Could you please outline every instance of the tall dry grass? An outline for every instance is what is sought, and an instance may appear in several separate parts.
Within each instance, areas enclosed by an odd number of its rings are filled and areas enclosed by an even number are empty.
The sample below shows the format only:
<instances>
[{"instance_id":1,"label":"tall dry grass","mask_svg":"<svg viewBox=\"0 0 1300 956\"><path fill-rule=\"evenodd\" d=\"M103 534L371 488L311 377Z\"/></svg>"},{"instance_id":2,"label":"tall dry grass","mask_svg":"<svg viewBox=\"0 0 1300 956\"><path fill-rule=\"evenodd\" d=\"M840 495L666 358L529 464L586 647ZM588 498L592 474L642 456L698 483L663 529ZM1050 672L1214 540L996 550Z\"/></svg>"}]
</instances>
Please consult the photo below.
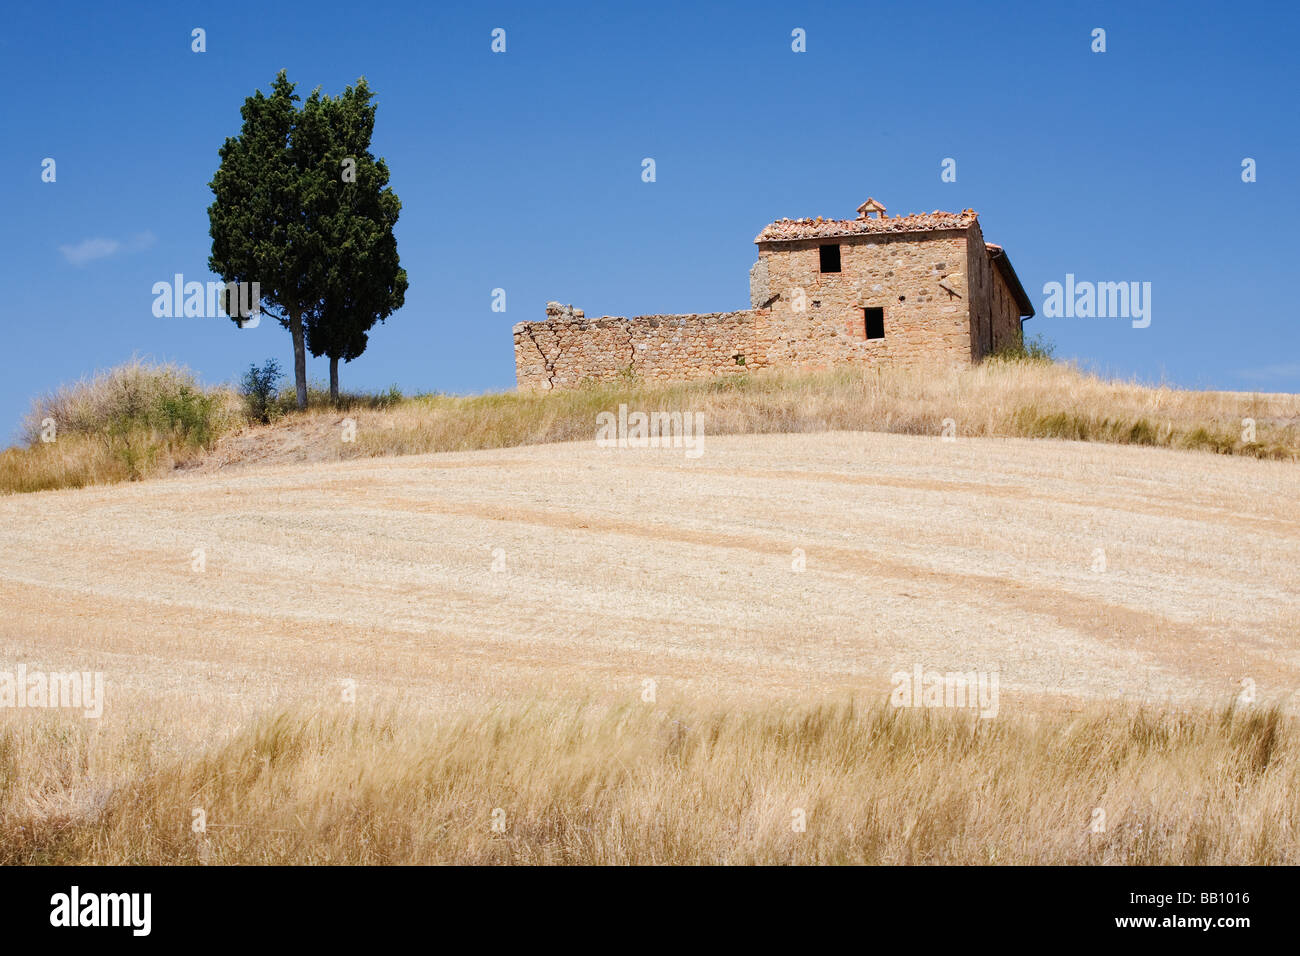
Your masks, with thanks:
<instances>
[{"instance_id":1,"label":"tall dry grass","mask_svg":"<svg viewBox=\"0 0 1300 956\"><path fill-rule=\"evenodd\" d=\"M337 408L315 390L308 411L289 411L285 392L274 404L275 424L251 428L233 390L200 388L186 370L132 363L37 401L25 425L29 446L0 453L0 493L145 478L203 458L217 443L223 447L222 461L275 460L277 441L293 448L293 460L322 460L496 448L594 438L596 414L626 405L633 410L702 412L708 435L849 430L938 435L950 418L958 436L1051 438L1149 445L1300 461L1300 395L1208 392L1109 380L1052 362L999 359L958 371L848 370L810 374L759 373L672 384L627 381L547 394L514 391L474 396L423 395L404 399L395 388L377 395L349 394ZM60 423L59 448L39 442L39 422L48 417ZM336 425L344 413L358 423L355 442L340 442ZM1247 440L1245 419L1255 422L1255 440Z\"/></svg>"},{"instance_id":2,"label":"tall dry grass","mask_svg":"<svg viewBox=\"0 0 1300 956\"><path fill-rule=\"evenodd\" d=\"M952 713L846 702L723 709L540 703L439 720L397 711L295 711L265 716L198 753L177 755L155 750L155 729L131 724L106 733L67 720L9 722L0 733L0 862L165 864L520 863L651 864L781 863L998 864L1279 864L1300 862L1300 727L1276 710L1147 711L1116 703L1083 710L982 720ZM194 833L195 808L206 813L206 833Z\"/></svg>"},{"instance_id":3,"label":"tall dry grass","mask_svg":"<svg viewBox=\"0 0 1300 956\"><path fill-rule=\"evenodd\" d=\"M35 399L20 428L25 446L0 451L0 492L23 492L117 482L148 477L202 455L219 438L244 424L237 395L227 388L204 388L189 369L173 364L158 364L136 359Z\"/></svg>"},{"instance_id":4,"label":"tall dry grass","mask_svg":"<svg viewBox=\"0 0 1300 956\"><path fill-rule=\"evenodd\" d=\"M812 374L758 374L663 385L628 382L546 394L513 392L470 397L420 396L382 412L359 412L357 442L334 448L337 458L501 447L594 438L596 414L626 404L634 411L675 410L703 412L709 435L850 430L939 435L945 419L952 419L958 436L1051 438L1141 444L1290 460L1300 459L1300 395L1208 392L1106 380L1065 365L1039 361L994 360L960 371L852 370ZM1244 441L1244 419L1255 421L1255 442Z\"/></svg>"}]
</instances>

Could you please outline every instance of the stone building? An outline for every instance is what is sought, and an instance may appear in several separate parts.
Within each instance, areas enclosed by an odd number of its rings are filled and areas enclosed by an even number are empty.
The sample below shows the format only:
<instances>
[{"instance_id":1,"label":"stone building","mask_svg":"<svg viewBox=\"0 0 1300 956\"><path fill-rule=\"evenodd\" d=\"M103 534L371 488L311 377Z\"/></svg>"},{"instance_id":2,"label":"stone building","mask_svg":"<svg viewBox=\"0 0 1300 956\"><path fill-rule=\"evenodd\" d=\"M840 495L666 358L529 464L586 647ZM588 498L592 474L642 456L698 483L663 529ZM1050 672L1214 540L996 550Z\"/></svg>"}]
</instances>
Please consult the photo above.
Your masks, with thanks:
<instances>
[{"instance_id":1,"label":"stone building","mask_svg":"<svg viewBox=\"0 0 1300 956\"><path fill-rule=\"evenodd\" d=\"M613 380L625 375L647 380L677 380L772 368L810 370L842 365L962 367L1001 349L1021 344L1023 319L1034 316L1033 308L1002 247L984 241L976 213L971 210L889 217L881 204L869 197L852 220L784 219L767 225L756 238L758 260L750 271L750 309L723 313L586 318L583 311L548 302L545 321L519 323L513 327L517 383L521 389L573 388L588 380Z\"/></svg>"}]
</instances>

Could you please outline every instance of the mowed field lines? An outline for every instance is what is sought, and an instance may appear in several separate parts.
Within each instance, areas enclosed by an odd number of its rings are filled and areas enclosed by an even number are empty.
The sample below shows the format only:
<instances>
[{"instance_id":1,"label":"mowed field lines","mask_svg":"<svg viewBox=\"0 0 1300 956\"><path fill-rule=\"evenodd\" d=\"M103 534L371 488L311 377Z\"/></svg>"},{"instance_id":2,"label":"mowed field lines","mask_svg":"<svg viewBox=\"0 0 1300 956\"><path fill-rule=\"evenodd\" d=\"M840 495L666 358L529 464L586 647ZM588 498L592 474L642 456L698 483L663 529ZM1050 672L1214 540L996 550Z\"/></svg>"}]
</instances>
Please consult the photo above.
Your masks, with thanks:
<instances>
[{"instance_id":1,"label":"mowed field lines","mask_svg":"<svg viewBox=\"0 0 1300 956\"><path fill-rule=\"evenodd\" d=\"M1129 700L1217 707L1252 680L1259 699L1296 711L1300 686L1300 473L1294 464L1142 447L1010 439L957 439L845 432L709 438L698 460L668 449L604 449L581 443L445 454L255 467L116 486L0 498L0 656L11 666L105 672L107 711L195 704L214 716L337 700L344 682L354 681L358 700L393 700L433 711L575 693L613 702L637 700L649 678L664 701L811 699L843 693L884 696L897 670L998 671L1004 709L1021 701Z\"/></svg>"}]
</instances>

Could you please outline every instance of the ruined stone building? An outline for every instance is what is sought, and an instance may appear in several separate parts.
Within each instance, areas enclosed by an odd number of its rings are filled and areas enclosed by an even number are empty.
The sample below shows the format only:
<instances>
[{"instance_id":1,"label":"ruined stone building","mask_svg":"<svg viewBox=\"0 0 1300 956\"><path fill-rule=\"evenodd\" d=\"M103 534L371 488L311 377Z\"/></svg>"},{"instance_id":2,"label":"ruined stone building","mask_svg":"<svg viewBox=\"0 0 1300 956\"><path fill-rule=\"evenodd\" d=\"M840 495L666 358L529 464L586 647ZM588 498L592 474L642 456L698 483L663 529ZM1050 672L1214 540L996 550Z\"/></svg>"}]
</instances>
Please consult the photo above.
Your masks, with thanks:
<instances>
[{"instance_id":1,"label":"ruined stone building","mask_svg":"<svg viewBox=\"0 0 1300 956\"><path fill-rule=\"evenodd\" d=\"M1034 316L1033 308L1002 247L985 242L974 210L889 217L881 204L869 197L852 220L784 219L767 225L756 238L758 260L750 271L750 309L723 313L586 318L583 311L549 302L545 321L519 323L513 327L517 383L523 389L571 388L590 380L611 380L630 375L647 380L687 379L771 368L812 370L844 365L961 367L1021 341L1023 319Z\"/></svg>"}]
</instances>

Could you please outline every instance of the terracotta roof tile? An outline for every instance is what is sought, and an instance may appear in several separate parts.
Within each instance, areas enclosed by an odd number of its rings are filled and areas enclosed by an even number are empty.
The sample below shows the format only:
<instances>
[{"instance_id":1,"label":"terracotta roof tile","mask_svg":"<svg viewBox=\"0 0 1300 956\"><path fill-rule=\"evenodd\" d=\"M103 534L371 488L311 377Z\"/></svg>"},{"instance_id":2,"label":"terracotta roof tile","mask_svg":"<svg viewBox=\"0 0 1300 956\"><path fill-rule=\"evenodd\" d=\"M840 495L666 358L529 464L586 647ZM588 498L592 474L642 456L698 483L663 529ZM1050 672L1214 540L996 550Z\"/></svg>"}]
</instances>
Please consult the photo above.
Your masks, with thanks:
<instances>
[{"instance_id":1,"label":"terracotta roof tile","mask_svg":"<svg viewBox=\"0 0 1300 956\"><path fill-rule=\"evenodd\" d=\"M959 213L938 211L885 218L862 218L850 220L830 220L820 218L784 219L771 223L762 230L754 241L760 242L792 241L809 239L874 234L920 232L943 230L964 230L977 221L978 214L969 209Z\"/></svg>"}]
</instances>

